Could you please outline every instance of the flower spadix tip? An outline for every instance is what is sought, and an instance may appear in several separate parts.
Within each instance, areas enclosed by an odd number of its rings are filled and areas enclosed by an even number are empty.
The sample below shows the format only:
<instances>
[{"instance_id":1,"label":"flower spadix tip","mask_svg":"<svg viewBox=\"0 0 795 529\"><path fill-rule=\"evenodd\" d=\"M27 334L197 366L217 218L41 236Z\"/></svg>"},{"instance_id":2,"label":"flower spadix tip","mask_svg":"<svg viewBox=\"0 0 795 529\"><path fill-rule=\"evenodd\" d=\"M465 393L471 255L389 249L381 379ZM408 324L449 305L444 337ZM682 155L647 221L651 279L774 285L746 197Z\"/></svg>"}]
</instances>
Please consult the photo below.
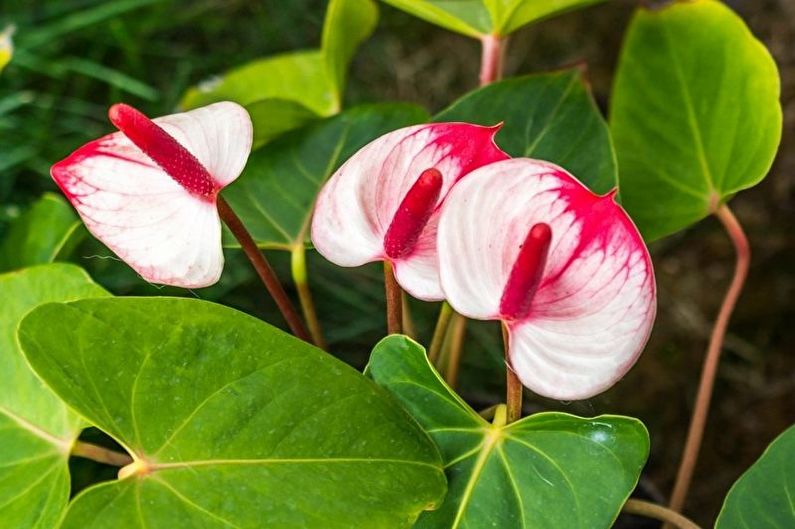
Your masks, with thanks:
<instances>
[{"instance_id":1,"label":"flower spadix tip","mask_svg":"<svg viewBox=\"0 0 795 529\"><path fill-rule=\"evenodd\" d=\"M196 196L204 198L212 198L218 190L213 178L208 171L191 152L182 145L171 135L140 111L128 105L121 103L116 103L109 109L108 116L110 120L125 136L174 180L186 190Z\"/></svg>"},{"instance_id":2,"label":"flower spadix tip","mask_svg":"<svg viewBox=\"0 0 795 529\"><path fill-rule=\"evenodd\" d=\"M443 177L440 171L434 168L430 168L423 171L407 193L394 216L384 239L384 250L388 257L395 259L407 256L412 252L422 231L437 205L443 183Z\"/></svg>"},{"instance_id":3,"label":"flower spadix tip","mask_svg":"<svg viewBox=\"0 0 795 529\"><path fill-rule=\"evenodd\" d=\"M523 319L529 312L533 297L540 283L544 271L552 237L551 227L547 223L541 222L535 224L530 228L512 268L500 302L500 312L503 319L507 321Z\"/></svg>"}]
</instances>

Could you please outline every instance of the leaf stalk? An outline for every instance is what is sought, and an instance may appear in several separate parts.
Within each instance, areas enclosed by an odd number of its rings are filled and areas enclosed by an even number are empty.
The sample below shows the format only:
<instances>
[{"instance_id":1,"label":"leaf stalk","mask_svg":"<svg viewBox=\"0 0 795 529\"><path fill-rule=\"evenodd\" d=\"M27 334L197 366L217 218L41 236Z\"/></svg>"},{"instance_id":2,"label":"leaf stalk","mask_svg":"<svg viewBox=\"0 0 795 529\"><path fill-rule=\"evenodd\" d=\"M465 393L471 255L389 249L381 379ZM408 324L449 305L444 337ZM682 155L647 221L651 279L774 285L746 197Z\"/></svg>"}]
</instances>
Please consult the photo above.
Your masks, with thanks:
<instances>
[{"instance_id":1,"label":"leaf stalk","mask_svg":"<svg viewBox=\"0 0 795 529\"><path fill-rule=\"evenodd\" d=\"M88 459L111 466L124 467L133 463L133 458L127 454L117 452L95 444L82 441L76 441L73 445L70 454L73 456Z\"/></svg>"},{"instance_id":2,"label":"leaf stalk","mask_svg":"<svg viewBox=\"0 0 795 529\"><path fill-rule=\"evenodd\" d=\"M746 280L750 264L751 251L748 239L741 225L728 206L724 204L716 209L714 213L724 227L735 248L736 262L733 278L725 296L713 328L706 354L687 437L669 506L674 511L681 512L688 493L702 442L721 352L730 319Z\"/></svg>"},{"instance_id":3,"label":"leaf stalk","mask_svg":"<svg viewBox=\"0 0 795 529\"><path fill-rule=\"evenodd\" d=\"M678 529L701 529L699 526L687 518L672 510L663 506L642 500L634 499L628 499L622 510L624 513L642 516L666 522L666 524L674 527Z\"/></svg>"},{"instance_id":4,"label":"leaf stalk","mask_svg":"<svg viewBox=\"0 0 795 529\"><path fill-rule=\"evenodd\" d=\"M291 271L294 283L297 291L302 312L314 344L320 348L326 350L327 346L318 317L312 294L308 282L308 277L306 261L306 249L302 239L291 248Z\"/></svg>"}]
</instances>

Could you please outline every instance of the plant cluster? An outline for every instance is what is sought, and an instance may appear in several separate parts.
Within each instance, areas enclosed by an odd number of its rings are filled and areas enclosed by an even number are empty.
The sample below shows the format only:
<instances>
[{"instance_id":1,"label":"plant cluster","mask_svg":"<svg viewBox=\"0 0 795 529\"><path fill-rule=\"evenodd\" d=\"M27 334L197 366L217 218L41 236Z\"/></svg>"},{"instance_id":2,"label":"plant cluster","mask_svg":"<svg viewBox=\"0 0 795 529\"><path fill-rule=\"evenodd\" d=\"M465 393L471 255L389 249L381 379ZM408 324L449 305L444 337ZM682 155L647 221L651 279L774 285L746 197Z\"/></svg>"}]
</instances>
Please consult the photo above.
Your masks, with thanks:
<instances>
[{"instance_id":1,"label":"plant cluster","mask_svg":"<svg viewBox=\"0 0 795 529\"><path fill-rule=\"evenodd\" d=\"M590 94L582 67L501 79L509 34L533 22L601 0L383 0L387 4L482 42L480 87L433 116L418 106L393 101L342 108L348 64L378 20L375 0L329 0L320 48L287 53L246 63L184 93L178 112L153 119L125 103L106 110L113 130L51 163L50 174L63 195L46 194L8 228L0 249L0 528L364 528L472 529L611 528L622 511L661 520L670 527L697 528L682 512L694 475L724 336L751 262L749 242L727 202L765 177L778 149L782 126L778 71L772 57L736 14L717 0L678 0L657 8L640 7L629 25L606 121ZM526 413L524 392L565 401L587 399L618 383L640 357L654 325L657 301L652 260L645 244L684 229L712 214L722 223L737 252L736 270L712 332L677 480L667 507L631 497L649 455L649 433L638 419L615 415L583 417L557 412ZM176 296L116 296L68 260L88 233L147 282L192 291L241 281L224 270L245 257L281 315L275 326L221 303ZM715 528L795 528L795 425L780 436L729 492ZM315 252L338 268L382 264L387 314L368 314L330 330L320 324L306 253ZM478 410L455 391L470 320L491 321L503 340L487 342L503 353L505 401ZM387 327L362 373L336 358L326 336L359 330L374 321ZM97 482L71 497L69 461L76 456L119 468L116 479ZM36 42L10 28L0 33L0 69L17 59L12 38ZM292 283L284 285L270 261L276 251L289 254ZM434 334L419 339L414 324L438 306ZM103 432L99 442L87 441L86 431Z\"/></svg>"}]
</instances>

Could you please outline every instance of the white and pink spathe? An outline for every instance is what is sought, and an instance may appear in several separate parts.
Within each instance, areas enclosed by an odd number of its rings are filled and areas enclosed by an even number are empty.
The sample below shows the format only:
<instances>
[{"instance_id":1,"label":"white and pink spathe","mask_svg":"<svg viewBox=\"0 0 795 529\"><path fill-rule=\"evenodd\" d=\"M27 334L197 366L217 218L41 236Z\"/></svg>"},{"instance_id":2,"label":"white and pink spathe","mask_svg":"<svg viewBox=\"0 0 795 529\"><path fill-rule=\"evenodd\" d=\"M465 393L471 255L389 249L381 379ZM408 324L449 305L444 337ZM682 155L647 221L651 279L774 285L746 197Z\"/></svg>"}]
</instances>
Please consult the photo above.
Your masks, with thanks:
<instances>
[{"instance_id":1,"label":"white and pink spathe","mask_svg":"<svg viewBox=\"0 0 795 529\"><path fill-rule=\"evenodd\" d=\"M445 297L457 312L474 319L503 321L508 331L510 365L525 386L543 396L563 400L584 399L604 391L624 376L639 356L648 339L656 312L656 289L651 261L646 247L636 227L614 199L614 193L602 196L595 195L564 169L549 163L523 158L502 161L477 169L460 181L448 195L441 210L437 243L441 281Z\"/></svg>"},{"instance_id":2,"label":"white and pink spathe","mask_svg":"<svg viewBox=\"0 0 795 529\"><path fill-rule=\"evenodd\" d=\"M392 264L397 283L412 296L425 300L440 300L444 298L440 283L436 247L436 236L440 207L448 193L461 178L480 167L509 157L494 144L494 136L500 127L486 127L464 123L434 123L403 128L380 137L362 148L335 172L318 196L311 228L311 235L314 246L326 259L340 266L353 267L376 261L387 261Z\"/></svg>"},{"instance_id":3,"label":"white and pink spathe","mask_svg":"<svg viewBox=\"0 0 795 529\"><path fill-rule=\"evenodd\" d=\"M221 102L187 112L170 115L151 120L128 105L116 105L109 110L109 118L121 130L88 143L51 168L51 175L75 208L90 232L149 282L189 288L210 286L219 280L224 264L221 239L222 229L217 207L217 193L237 178L244 168L252 146L253 130L249 115L243 107L231 102Z\"/></svg>"}]
</instances>

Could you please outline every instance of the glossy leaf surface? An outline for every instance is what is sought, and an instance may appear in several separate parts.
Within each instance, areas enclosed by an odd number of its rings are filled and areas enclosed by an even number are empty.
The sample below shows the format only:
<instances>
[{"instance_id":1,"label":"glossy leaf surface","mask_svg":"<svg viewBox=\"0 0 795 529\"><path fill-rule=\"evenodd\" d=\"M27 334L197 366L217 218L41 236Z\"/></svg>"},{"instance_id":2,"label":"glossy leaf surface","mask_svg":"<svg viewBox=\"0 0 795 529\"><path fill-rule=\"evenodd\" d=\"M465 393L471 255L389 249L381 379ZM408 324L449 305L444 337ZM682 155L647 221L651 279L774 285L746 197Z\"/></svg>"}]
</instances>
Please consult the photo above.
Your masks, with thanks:
<instances>
[{"instance_id":1,"label":"glossy leaf surface","mask_svg":"<svg viewBox=\"0 0 795 529\"><path fill-rule=\"evenodd\" d=\"M795 443L795 426L792 426L771 443L759 460L737 481L728 494L716 524L716 529L782 529L795 527Z\"/></svg>"},{"instance_id":2,"label":"glossy leaf surface","mask_svg":"<svg viewBox=\"0 0 795 529\"><path fill-rule=\"evenodd\" d=\"M655 239L685 228L703 218L734 194L759 182L768 172L778 148L782 129L779 74L771 55L751 33L741 18L722 3L714 0L698 0L690 2L677 2L657 10L639 9L630 26L620 60L612 102L610 122L620 167L620 190L622 202L647 239Z\"/></svg>"},{"instance_id":3,"label":"glossy leaf surface","mask_svg":"<svg viewBox=\"0 0 795 529\"><path fill-rule=\"evenodd\" d=\"M594 101L580 71L574 69L547 74L525 76L498 82L471 92L434 117L435 121L464 121L484 125L504 124L496 138L498 145L512 157L528 157L553 162L574 174L594 192L604 193L615 187L617 178L615 155L606 123Z\"/></svg>"},{"instance_id":4,"label":"glossy leaf surface","mask_svg":"<svg viewBox=\"0 0 795 529\"><path fill-rule=\"evenodd\" d=\"M344 161L366 144L383 134L402 127L427 121L428 117L425 111L417 106L405 104L374 104L355 107L336 116L294 132L254 152L239 180L224 192L224 196L241 218L260 247L289 250L298 243L307 240L309 221L315 198L323 184Z\"/></svg>"},{"instance_id":5,"label":"glossy leaf surface","mask_svg":"<svg viewBox=\"0 0 795 529\"><path fill-rule=\"evenodd\" d=\"M66 402L126 447L139 463L127 478L88 489L73 502L64 521L63 529L92 527L161 529L204 527L260 528L264 524L285 529L321 526L331 528L409 528L419 513L439 503L445 488L438 453L428 438L397 404L357 372L327 354L252 317L218 305L196 300L164 298L118 298L42 306L29 315L21 325L20 340L33 367Z\"/></svg>"},{"instance_id":6,"label":"glossy leaf surface","mask_svg":"<svg viewBox=\"0 0 795 529\"><path fill-rule=\"evenodd\" d=\"M571 10L602 2L605 0L383 0L387 3L434 24L459 33L477 38L487 35L496 35L505 36L525 25Z\"/></svg>"},{"instance_id":7,"label":"glossy leaf surface","mask_svg":"<svg viewBox=\"0 0 795 529\"><path fill-rule=\"evenodd\" d=\"M428 362L424 349L406 337L394 336L385 339L375 347L367 371L377 383L391 392L430 434L441 450L449 483L449 492L440 510L423 514L415 527L422 529L455 529L489 527L533 529L565 527L575 529L606 529L611 526L624 502L634 488L647 457L649 448L648 434L643 424L632 418L607 416L585 419L562 413L539 413L506 426L498 421L489 424L457 396L441 379Z\"/></svg>"},{"instance_id":8,"label":"glossy leaf surface","mask_svg":"<svg viewBox=\"0 0 795 529\"><path fill-rule=\"evenodd\" d=\"M46 193L38 200L14 222L0 244L0 271L11 270L37 264L46 264L67 253L79 242L84 232L80 230L81 223L68 202L59 196L51 193Z\"/></svg>"},{"instance_id":9,"label":"glossy leaf surface","mask_svg":"<svg viewBox=\"0 0 795 529\"><path fill-rule=\"evenodd\" d=\"M80 268L66 264L52 264L0 275L0 390L0 526L19 529L55 527L68 499L70 486L67 462L72 444L81 430L82 422L55 394L45 386L29 367L17 343L15 334L17 326L25 314L39 304L58 301L68 301L86 297L106 296L106 292L92 281Z\"/></svg>"}]
</instances>

